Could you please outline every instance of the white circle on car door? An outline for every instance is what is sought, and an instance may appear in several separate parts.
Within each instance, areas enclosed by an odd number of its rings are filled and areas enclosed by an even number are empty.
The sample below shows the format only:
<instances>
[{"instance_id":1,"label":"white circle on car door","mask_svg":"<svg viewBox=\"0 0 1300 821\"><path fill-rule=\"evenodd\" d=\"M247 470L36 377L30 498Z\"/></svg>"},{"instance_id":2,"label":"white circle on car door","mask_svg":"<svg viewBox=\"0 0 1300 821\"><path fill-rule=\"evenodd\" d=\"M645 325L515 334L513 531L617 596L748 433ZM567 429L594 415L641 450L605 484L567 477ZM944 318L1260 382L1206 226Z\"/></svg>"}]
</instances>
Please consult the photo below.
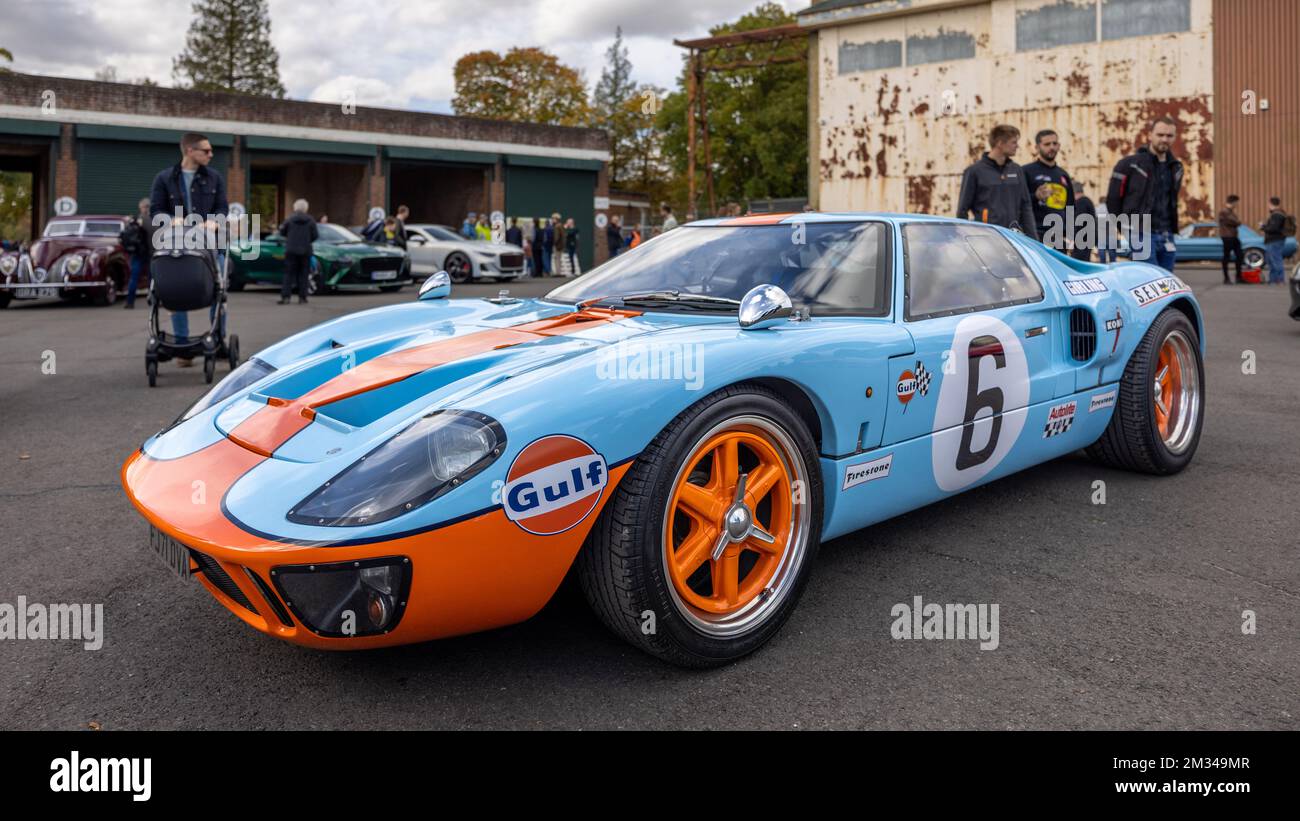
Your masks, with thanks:
<instances>
[{"instance_id":1,"label":"white circle on car door","mask_svg":"<svg viewBox=\"0 0 1300 821\"><path fill-rule=\"evenodd\" d=\"M932 467L937 485L944 491L957 491L977 482L995 469L1011 450L1025 424L1029 394L1029 372L1025 352L1014 331L999 319L985 315L972 315L961 320L954 330L950 356L952 363L941 382L933 428Z\"/></svg>"}]
</instances>

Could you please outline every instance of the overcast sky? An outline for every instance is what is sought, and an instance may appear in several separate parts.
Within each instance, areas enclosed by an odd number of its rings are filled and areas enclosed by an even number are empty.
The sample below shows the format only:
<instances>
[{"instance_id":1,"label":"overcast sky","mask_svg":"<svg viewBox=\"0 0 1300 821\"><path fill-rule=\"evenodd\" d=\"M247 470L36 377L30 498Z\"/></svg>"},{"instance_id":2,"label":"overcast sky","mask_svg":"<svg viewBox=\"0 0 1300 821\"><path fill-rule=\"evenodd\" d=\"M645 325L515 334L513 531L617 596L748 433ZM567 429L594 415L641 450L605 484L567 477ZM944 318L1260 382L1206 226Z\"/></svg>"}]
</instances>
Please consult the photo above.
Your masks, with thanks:
<instances>
[{"instance_id":1,"label":"overcast sky","mask_svg":"<svg viewBox=\"0 0 1300 821\"><path fill-rule=\"evenodd\" d=\"M454 62L466 52L487 49L503 52L514 46L540 46L583 73L590 90L599 77L606 48L612 42L616 26L622 26L636 80L673 89L682 54L671 39L706 36L709 26L735 18L759 5L760 0L474 0L378 3L355 0L270 0L272 39L280 55L280 76L291 98L339 103L352 90L358 105L450 112ZM0 45L14 53L13 69L20 72L89 78L102 66L115 66L120 80L146 76L164 85L172 85L171 59L182 50L191 14L190 3L181 0L0 0ZM787 10L806 7L809 0L778 0Z\"/></svg>"}]
</instances>

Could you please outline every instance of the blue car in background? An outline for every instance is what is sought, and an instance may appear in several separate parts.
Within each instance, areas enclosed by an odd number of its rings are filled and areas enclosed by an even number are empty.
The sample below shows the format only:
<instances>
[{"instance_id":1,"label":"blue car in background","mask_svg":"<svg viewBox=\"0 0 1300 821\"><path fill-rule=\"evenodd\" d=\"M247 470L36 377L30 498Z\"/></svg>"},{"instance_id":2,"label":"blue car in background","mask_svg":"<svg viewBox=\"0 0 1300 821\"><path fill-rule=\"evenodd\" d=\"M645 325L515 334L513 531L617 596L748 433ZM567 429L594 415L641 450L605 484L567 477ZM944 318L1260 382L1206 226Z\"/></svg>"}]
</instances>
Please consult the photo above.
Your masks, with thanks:
<instances>
[{"instance_id":1,"label":"blue car in background","mask_svg":"<svg viewBox=\"0 0 1300 821\"><path fill-rule=\"evenodd\" d=\"M1223 242L1219 236L1217 222L1191 223L1182 229L1175 240L1178 261L1221 261L1223 254ZM1249 268L1262 268L1265 263L1264 239L1262 235L1242 224L1237 232L1242 243L1245 265ZM1287 258L1294 256L1298 250L1296 237L1288 237L1285 242L1283 256Z\"/></svg>"}]
</instances>

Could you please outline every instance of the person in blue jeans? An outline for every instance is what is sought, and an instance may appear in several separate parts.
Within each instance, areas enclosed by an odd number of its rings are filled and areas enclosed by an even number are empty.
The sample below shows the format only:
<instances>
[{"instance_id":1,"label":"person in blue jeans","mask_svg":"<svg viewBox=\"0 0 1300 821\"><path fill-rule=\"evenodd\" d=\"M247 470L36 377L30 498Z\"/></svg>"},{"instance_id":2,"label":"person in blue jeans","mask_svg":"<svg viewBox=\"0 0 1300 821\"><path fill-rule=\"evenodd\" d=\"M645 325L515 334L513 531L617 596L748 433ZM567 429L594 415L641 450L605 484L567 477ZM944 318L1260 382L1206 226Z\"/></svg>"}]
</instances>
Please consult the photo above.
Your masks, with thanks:
<instances>
[{"instance_id":1,"label":"person in blue jeans","mask_svg":"<svg viewBox=\"0 0 1300 821\"><path fill-rule=\"evenodd\" d=\"M213 156L211 142L201 134L189 132L181 136L181 162L160 171L153 181L150 199L150 220L162 213L171 224L183 223L186 216L197 215L202 218L207 238L214 237L220 219L223 223L229 211L225 183L221 175L209 167ZM189 338L188 318L184 312L173 312L172 317L173 332L177 337ZM212 247L219 271L224 265L225 253L217 248L215 241ZM178 365L185 368L193 365L193 360L178 357ZM215 318L217 307L215 301L210 310L210 321ZM218 328L218 333L224 336L224 328Z\"/></svg>"},{"instance_id":2,"label":"person in blue jeans","mask_svg":"<svg viewBox=\"0 0 1300 821\"><path fill-rule=\"evenodd\" d=\"M1129 220L1129 234L1134 260L1151 262L1173 273L1176 260L1174 236L1178 229L1178 199L1184 176L1184 166L1171 152L1177 135L1177 121L1165 115L1152 123L1148 135L1148 142L1135 153L1120 160L1113 171L1107 195L1106 207L1109 214L1126 216Z\"/></svg>"},{"instance_id":3,"label":"person in blue jeans","mask_svg":"<svg viewBox=\"0 0 1300 821\"><path fill-rule=\"evenodd\" d=\"M128 256L130 270L124 309L133 309L141 274L149 264L152 247L149 237L149 211L150 199L142 198L138 205L138 215L129 219L122 231L119 240Z\"/></svg>"},{"instance_id":4,"label":"person in blue jeans","mask_svg":"<svg viewBox=\"0 0 1300 821\"><path fill-rule=\"evenodd\" d=\"M1269 270L1268 279L1269 284L1285 284L1284 264L1285 230L1287 218L1286 212L1281 208L1281 201L1279 197L1272 197L1269 201L1269 216L1260 226L1265 242L1265 252L1267 264Z\"/></svg>"}]
</instances>

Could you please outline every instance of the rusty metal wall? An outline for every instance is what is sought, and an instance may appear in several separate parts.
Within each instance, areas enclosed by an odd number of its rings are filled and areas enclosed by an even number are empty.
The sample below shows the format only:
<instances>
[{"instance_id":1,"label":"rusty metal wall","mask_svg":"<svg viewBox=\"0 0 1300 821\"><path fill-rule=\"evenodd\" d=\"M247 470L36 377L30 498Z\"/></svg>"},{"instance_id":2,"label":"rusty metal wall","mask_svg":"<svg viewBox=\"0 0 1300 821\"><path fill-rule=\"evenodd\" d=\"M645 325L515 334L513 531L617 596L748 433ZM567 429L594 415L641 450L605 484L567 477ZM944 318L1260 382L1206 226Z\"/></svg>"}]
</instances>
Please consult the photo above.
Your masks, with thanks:
<instances>
[{"instance_id":1,"label":"rusty metal wall","mask_svg":"<svg viewBox=\"0 0 1300 821\"><path fill-rule=\"evenodd\" d=\"M1288 213L1300 212L1300 3L1295 0L1215 0L1213 7L1215 32L1214 53L1216 110L1215 195L1218 202L1235 193L1243 198L1240 208L1245 222L1254 225L1266 217L1268 196L1280 196ZM1260 108L1264 100L1268 100L1268 110Z\"/></svg>"},{"instance_id":2,"label":"rusty metal wall","mask_svg":"<svg viewBox=\"0 0 1300 821\"><path fill-rule=\"evenodd\" d=\"M935 0L917 0L887 15L856 20L840 18L816 30L816 145L812 153L819 209L879 210L953 214L962 171L985 150L989 128L1004 121L1022 129L1020 163L1031 162L1032 135L1047 127L1059 132L1063 148L1058 161L1097 198L1117 161L1142 143L1149 121L1168 113L1182 124L1175 150L1187 167L1182 213L1191 220L1212 216L1214 142L1212 0L1186 0L1185 31L1103 40L1099 33L1120 11L1130 16L1130 30L1159 30L1168 23L1168 0L996 0L955 6ZM841 54L861 54L871 43L974 42L975 58L917 64L907 52L902 66L876 70L844 70L837 60ZM1094 11L1092 28L1081 9Z\"/></svg>"}]
</instances>

